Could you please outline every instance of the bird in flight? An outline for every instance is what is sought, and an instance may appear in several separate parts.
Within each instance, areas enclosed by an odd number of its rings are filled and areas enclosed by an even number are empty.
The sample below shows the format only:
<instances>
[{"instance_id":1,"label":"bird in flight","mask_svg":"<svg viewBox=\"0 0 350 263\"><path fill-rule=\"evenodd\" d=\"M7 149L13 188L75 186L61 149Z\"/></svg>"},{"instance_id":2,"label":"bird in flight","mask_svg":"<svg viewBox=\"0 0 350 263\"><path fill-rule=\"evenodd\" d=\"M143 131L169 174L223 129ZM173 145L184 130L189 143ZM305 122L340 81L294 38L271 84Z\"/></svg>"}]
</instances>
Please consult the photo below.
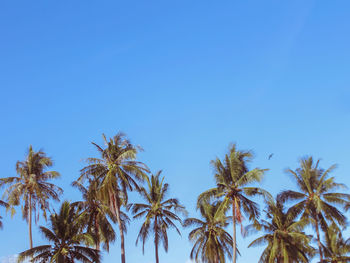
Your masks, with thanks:
<instances>
[{"instance_id":1,"label":"bird in flight","mask_svg":"<svg viewBox=\"0 0 350 263\"><path fill-rule=\"evenodd\" d=\"M272 152L268 157L268 161L269 160L272 158L273 154Z\"/></svg>"}]
</instances>

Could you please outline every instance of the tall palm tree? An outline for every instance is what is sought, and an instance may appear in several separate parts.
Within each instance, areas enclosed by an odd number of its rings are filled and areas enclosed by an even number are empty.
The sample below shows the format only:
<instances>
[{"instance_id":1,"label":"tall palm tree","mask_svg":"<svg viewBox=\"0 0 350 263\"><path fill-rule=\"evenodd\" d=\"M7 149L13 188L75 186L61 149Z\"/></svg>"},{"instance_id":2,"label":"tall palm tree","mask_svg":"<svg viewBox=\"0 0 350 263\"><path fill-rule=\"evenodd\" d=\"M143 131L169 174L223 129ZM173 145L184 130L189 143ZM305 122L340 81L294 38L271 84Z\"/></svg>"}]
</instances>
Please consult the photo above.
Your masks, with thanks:
<instances>
[{"instance_id":1,"label":"tall palm tree","mask_svg":"<svg viewBox=\"0 0 350 263\"><path fill-rule=\"evenodd\" d=\"M32 233L32 214L34 211L35 218L35 222L39 219L39 210L41 210L45 220L47 219L46 211L49 210L49 198L59 202L59 196L63 191L61 188L47 181L60 177L59 173L55 171L47 171L45 170L53 165L52 158L47 157L45 153L41 151L35 152L30 145L25 161L18 161L16 164L17 177L0 178L0 186L9 185L3 194L7 197L9 205L14 206L19 205L22 201L22 212L23 218L28 222L29 228L29 234L30 248L33 248Z\"/></svg>"},{"instance_id":2,"label":"tall palm tree","mask_svg":"<svg viewBox=\"0 0 350 263\"><path fill-rule=\"evenodd\" d=\"M144 245L150 234L153 233L154 237L155 253L156 263L159 263L158 250L159 245L162 241L166 253L168 250L168 237L167 232L168 228L175 228L179 235L180 231L177 227L174 221L181 223L183 222L177 213L186 214L186 210L179 202L176 198L166 199L169 187L168 183L164 183L164 177L160 179L161 171L146 178L147 185L147 189L143 187L138 190L145 203L137 203L129 205L135 218L145 217L145 219L137 238L136 245L140 239L143 244L143 253L144 251Z\"/></svg>"},{"instance_id":3,"label":"tall palm tree","mask_svg":"<svg viewBox=\"0 0 350 263\"><path fill-rule=\"evenodd\" d=\"M100 183L97 190L98 198L104 203L108 204L112 213L116 218L119 229L121 241L121 262L125 263L125 257L124 234L123 224L121 216L121 207L127 204L128 192L129 191L139 188L137 182L138 181L143 181L148 171L147 166L136 160L137 154L140 149L142 148L132 145L123 133L119 133L112 138L108 140L103 133L103 137L106 147L104 148L94 143L92 143L100 153L101 157L99 158L88 158L87 161L90 164L81 170L81 175L78 181L82 181L87 178L96 178Z\"/></svg>"},{"instance_id":4,"label":"tall palm tree","mask_svg":"<svg viewBox=\"0 0 350 263\"><path fill-rule=\"evenodd\" d=\"M62 205L58 214L55 213L50 216L50 228L40 226L40 230L44 237L52 243L52 245L43 245L32 248L19 254L18 262L22 262L29 258L31 262L39 262L74 263L76 260L84 263L100 263L100 255L99 251L88 246L94 244L94 238L89 233L85 233L84 230L86 227L84 223L84 217L77 207L65 201Z\"/></svg>"},{"instance_id":5,"label":"tall palm tree","mask_svg":"<svg viewBox=\"0 0 350 263\"><path fill-rule=\"evenodd\" d=\"M232 256L232 237L225 229L228 225L230 218L226 216L224 211L221 207L222 202L215 202L213 205L208 202L202 202L199 207L199 209L202 219L193 218L189 218L184 221L184 226L189 227L193 226L194 228L189 234L189 240L194 244L189 257L197 262L210 263L225 263L225 257L228 256L231 260Z\"/></svg>"},{"instance_id":6,"label":"tall palm tree","mask_svg":"<svg viewBox=\"0 0 350 263\"><path fill-rule=\"evenodd\" d=\"M96 249L100 251L100 244L102 243L105 250L109 251L109 244L115 241L116 237L114 229L110 223L108 217L115 223L117 222L115 216L111 212L109 206L105 204L98 199L97 192L98 183L97 180L90 180L88 187L89 188L85 188L84 185L76 181L71 184L78 189L82 194L84 201L80 201L73 203L73 204L78 206L84 213L86 217L87 227L88 232L94 236L96 240Z\"/></svg>"},{"instance_id":7,"label":"tall palm tree","mask_svg":"<svg viewBox=\"0 0 350 263\"><path fill-rule=\"evenodd\" d=\"M258 205L247 197L266 193L263 189L256 187L249 187L248 185L262 180L264 174L267 169L262 169L256 168L252 170L248 170L248 163L252 161L253 156L251 151L239 151L234 143L229 149L229 153L225 155L223 161L217 158L211 162L214 169L217 187L207 190L198 197L198 205L200 205L203 200L209 200L212 198L223 198L222 205L223 209L232 209L233 227L233 240L232 244L233 252L233 263L236 263L236 225L237 223L241 224L243 220L243 212L250 220L254 220L259 217L259 212Z\"/></svg>"},{"instance_id":8,"label":"tall palm tree","mask_svg":"<svg viewBox=\"0 0 350 263\"><path fill-rule=\"evenodd\" d=\"M320 262L323 262L323 253L320 235L320 227L325 232L327 232L327 223L336 223L343 227L346 225L346 218L342 212L337 208L345 208L350 200L350 194L334 192L337 188L346 188L343 184L336 183L333 177L329 177L329 174L336 168L336 164L325 170L319 167L319 160L315 163L312 157L300 159L300 167L295 170L287 169L287 172L296 182L300 192L290 190L282 192L279 197L283 201L291 200L299 202L292 207L293 213L302 214L301 220L308 219L309 221L316 231L316 235L320 258Z\"/></svg>"},{"instance_id":9,"label":"tall palm tree","mask_svg":"<svg viewBox=\"0 0 350 263\"><path fill-rule=\"evenodd\" d=\"M1 200L0 201L0 208L2 206L7 208L8 206L9 205L5 202ZM2 217L0 215L0 229L2 229L3 225L1 219L2 221Z\"/></svg>"},{"instance_id":10,"label":"tall palm tree","mask_svg":"<svg viewBox=\"0 0 350 263\"><path fill-rule=\"evenodd\" d=\"M344 240L341 230L334 224L333 224L328 227L327 232L325 235L325 243L321 246L323 246L323 249L325 258L322 262L329 263L343 263L350 262L350 239Z\"/></svg>"},{"instance_id":11,"label":"tall palm tree","mask_svg":"<svg viewBox=\"0 0 350 263\"><path fill-rule=\"evenodd\" d=\"M265 209L267 220L261 220L247 227L245 230L254 229L265 232L264 234L250 243L249 247L266 244L266 246L259 260L259 263L276 263L303 262L307 263L314 253L314 249L308 245L311 240L311 237L306 235L303 231L304 228L307 224L307 220L297 220L297 214L293 213L292 208L286 211L283 204L280 200L274 201L271 197L267 202L268 207Z\"/></svg>"}]
</instances>

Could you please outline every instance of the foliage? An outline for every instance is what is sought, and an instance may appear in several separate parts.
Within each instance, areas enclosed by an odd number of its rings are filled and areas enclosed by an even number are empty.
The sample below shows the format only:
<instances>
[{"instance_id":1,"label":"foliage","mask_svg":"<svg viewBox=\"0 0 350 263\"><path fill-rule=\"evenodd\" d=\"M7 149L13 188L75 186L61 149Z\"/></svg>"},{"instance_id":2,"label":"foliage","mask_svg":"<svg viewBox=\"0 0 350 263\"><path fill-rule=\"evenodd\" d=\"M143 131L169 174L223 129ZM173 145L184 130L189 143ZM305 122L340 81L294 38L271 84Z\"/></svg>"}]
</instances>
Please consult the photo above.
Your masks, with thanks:
<instances>
[{"instance_id":1,"label":"foliage","mask_svg":"<svg viewBox=\"0 0 350 263\"><path fill-rule=\"evenodd\" d=\"M226 216L224 212L220 207L222 206L222 202L216 202L212 204L208 202L201 202L199 208L201 219L193 218L189 218L184 221L184 227L195 227L189 234L189 240L194 244L189 257L197 262L210 263L225 263L225 256L232 259L232 237L225 229L228 225L230 218Z\"/></svg>"},{"instance_id":2,"label":"foliage","mask_svg":"<svg viewBox=\"0 0 350 263\"><path fill-rule=\"evenodd\" d=\"M229 153L225 155L225 156L222 162L219 158L211 162L214 170L217 187L206 191L199 196L198 201L198 207L203 202L210 200L213 198L223 198L223 202L221 204L223 210L227 210L231 207L232 211L233 225L233 242L232 247L235 248L233 251L233 262L235 263L236 259L236 226L237 223L241 224L243 220L243 212L251 220L256 220L259 216L259 209L257 203L247 198L259 194L264 196L267 192L260 188L247 186L253 183L261 182L264 174L267 169L262 169L256 168L252 170L248 170L248 163L252 162L253 154L249 151L239 151L234 143L229 149Z\"/></svg>"},{"instance_id":3,"label":"foliage","mask_svg":"<svg viewBox=\"0 0 350 263\"><path fill-rule=\"evenodd\" d=\"M72 184L73 186L79 189L82 194L84 201L78 201L73 204L78 206L84 213L87 227L87 231L94 236L96 243L96 249L100 249L100 245L102 242L104 250L109 251L109 245L115 241L116 235L112 225L109 221L109 217L113 223L117 223L116 217L112 213L109 206L100 201L97 196L98 182L97 180L89 180L88 188L86 188L80 183L75 180ZM122 218L123 226L126 230L126 224L129 220L126 214L122 213Z\"/></svg>"},{"instance_id":4,"label":"foliage","mask_svg":"<svg viewBox=\"0 0 350 263\"><path fill-rule=\"evenodd\" d=\"M155 175L151 175L151 177L146 177L147 188L142 187L138 190L145 203L136 203L129 206L135 218L139 218L143 217L145 218L137 238L136 245L140 239L143 244L143 253L144 251L144 245L151 233L154 235L155 252L156 256L156 262L159 263L158 254L158 246L161 241L166 252L168 251L168 237L167 232L168 228L174 228L180 235L180 231L174 222L175 221L182 223L181 218L176 214L186 214L186 210L179 202L176 198L166 199L169 188L168 184L164 182L164 177L160 179L161 171L160 171Z\"/></svg>"},{"instance_id":5,"label":"foliage","mask_svg":"<svg viewBox=\"0 0 350 263\"><path fill-rule=\"evenodd\" d=\"M323 258L323 254L319 230L320 226L324 233L327 233L327 223L337 223L342 227L346 227L346 216L337 208L345 208L350 199L350 194L334 192L339 188L346 188L343 184L336 183L334 177L329 177L329 174L337 167L333 165L326 170L319 168L319 160L315 163L312 157L301 159L300 166L295 171L288 169L287 172L295 180L300 192L290 190L282 192L279 197L282 201L293 200L298 202L290 209L296 214L301 214L301 220L308 220L315 229L319 249L320 259L322 262Z\"/></svg>"},{"instance_id":6,"label":"foliage","mask_svg":"<svg viewBox=\"0 0 350 263\"><path fill-rule=\"evenodd\" d=\"M325 235L325 241L323 245L322 244L325 258L323 261L325 263L341 263L350 262L350 239L344 240L341 230L334 224L333 224L328 227L327 232Z\"/></svg>"},{"instance_id":7,"label":"foliage","mask_svg":"<svg viewBox=\"0 0 350 263\"><path fill-rule=\"evenodd\" d=\"M78 261L85 263L100 263L100 255L98 250L88 247L94 244L94 239L89 233L83 232L85 227L84 220L84 216L76 205L71 205L69 202L65 201L62 205L58 214L52 214L50 217L50 227L48 228L40 226L40 230L43 235L53 245L41 245L25 251L19 254L18 262L22 262L29 258L31 262L38 262L43 263L47 262L66 263L71 263Z\"/></svg>"},{"instance_id":8,"label":"foliage","mask_svg":"<svg viewBox=\"0 0 350 263\"><path fill-rule=\"evenodd\" d=\"M108 140L104 134L103 138L107 148L103 148L95 143L91 143L96 147L102 158L88 158L87 161L90 164L81 170L81 177L77 180L81 182L85 179L97 180L99 184L97 187L97 195L99 200L105 204L108 204L111 212L116 218L118 223L121 241L121 262L125 263L125 254L124 239L125 225L122 221L121 207L127 204L128 200L128 191L139 189L138 182L142 182L146 176L146 172L148 172L147 166L136 160L137 153L142 148L132 145L123 133L119 133L112 138Z\"/></svg>"},{"instance_id":9,"label":"foliage","mask_svg":"<svg viewBox=\"0 0 350 263\"><path fill-rule=\"evenodd\" d=\"M45 153L41 151L35 152L30 145L26 159L27 160L20 162L19 160L16 164L16 170L19 177L9 177L0 179L0 186L9 185L4 194L7 198L9 205L14 206L19 205L22 201L22 216L29 224L29 231L30 247L32 247L31 229L32 211L34 212L36 222L39 218L39 210L41 210L45 219L47 218L47 211L49 208L49 200L52 199L59 202L59 195L62 194L63 190L55 185L47 181L57 178L61 175L55 171L47 171L45 170L53 165L52 158L47 157Z\"/></svg>"},{"instance_id":10,"label":"foliage","mask_svg":"<svg viewBox=\"0 0 350 263\"><path fill-rule=\"evenodd\" d=\"M253 241L248 247L260 245L267 245L259 259L259 263L268 263L281 262L285 263L294 262L308 262L314 253L314 249L308 245L311 240L311 236L307 236L303 231L304 227L308 224L306 220L297 220L297 215L290 208L287 212L283 204L280 200L275 201L271 198L266 200L267 204L267 208L265 211L267 220L260 220L260 222L256 222L246 228L247 232L254 229L264 232L264 235L261 236Z\"/></svg>"},{"instance_id":11,"label":"foliage","mask_svg":"<svg viewBox=\"0 0 350 263\"><path fill-rule=\"evenodd\" d=\"M2 206L7 208L8 206L9 205L5 202L1 200L0 201L0 208ZM3 224L1 220L2 220L2 216L0 216L0 230L3 226Z\"/></svg>"}]
</instances>

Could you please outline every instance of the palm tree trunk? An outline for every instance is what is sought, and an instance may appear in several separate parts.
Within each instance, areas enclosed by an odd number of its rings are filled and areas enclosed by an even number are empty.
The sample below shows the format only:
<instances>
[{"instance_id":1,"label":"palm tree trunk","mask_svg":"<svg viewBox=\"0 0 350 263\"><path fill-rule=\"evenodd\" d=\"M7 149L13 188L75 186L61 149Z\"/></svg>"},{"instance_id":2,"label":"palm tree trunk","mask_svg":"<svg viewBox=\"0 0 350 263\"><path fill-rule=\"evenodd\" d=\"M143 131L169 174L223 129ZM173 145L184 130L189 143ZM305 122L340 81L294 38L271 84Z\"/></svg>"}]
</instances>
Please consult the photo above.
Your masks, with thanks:
<instances>
[{"instance_id":1,"label":"palm tree trunk","mask_svg":"<svg viewBox=\"0 0 350 263\"><path fill-rule=\"evenodd\" d=\"M320 263L323 263L323 256L322 247L320 239L319 226L318 220L318 216L316 214L315 219L315 225L317 237L317 241L319 249L320 259Z\"/></svg>"},{"instance_id":2,"label":"palm tree trunk","mask_svg":"<svg viewBox=\"0 0 350 263\"><path fill-rule=\"evenodd\" d=\"M158 248L158 231L157 216L155 218L154 224L155 224L154 226L155 230L154 228L155 236L155 251L156 263L159 263Z\"/></svg>"},{"instance_id":3,"label":"palm tree trunk","mask_svg":"<svg viewBox=\"0 0 350 263\"><path fill-rule=\"evenodd\" d=\"M29 228L29 233L30 249L34 248L33 247L32 234L32 198L30 194L29 197L29 213L28 218L29 216L28 220Z\"/></svg>"},{"instance_id":4,"label":"palm tree trunk","mask_svg":"<svg viewBox=\"0 0 350 263\"><path fill-rule=\"evenodd\" d=\"M236 208L234 200L232 202L232 208L233 224L233 237L232 235L233 241L233 263L236 263Z\"/></svg>"},{"instance_id":5,"label":"palm tree trunk","mask_svg":"<svg viewBox=\"0 0 350 263\"><path fill-rule=\"evenodd\" d=\"M159 263L158 249L158 244L159 243L155 244L155 251L156 263Z\"/></svg>"},{"instance_id":6,"label":"palm tree trunk","mask_svg":"<svg viewBox=\"0 0 350 263\"><path fill-rule=\"evenodd\" d=\"M125 263L125 249L124 238L124 234L122 226L122 224L120 216L120 203L119 198L112 194L114 197L114 203L118 226L119 227L121 243L121 263Z\"/></svg>"}]
</instances>

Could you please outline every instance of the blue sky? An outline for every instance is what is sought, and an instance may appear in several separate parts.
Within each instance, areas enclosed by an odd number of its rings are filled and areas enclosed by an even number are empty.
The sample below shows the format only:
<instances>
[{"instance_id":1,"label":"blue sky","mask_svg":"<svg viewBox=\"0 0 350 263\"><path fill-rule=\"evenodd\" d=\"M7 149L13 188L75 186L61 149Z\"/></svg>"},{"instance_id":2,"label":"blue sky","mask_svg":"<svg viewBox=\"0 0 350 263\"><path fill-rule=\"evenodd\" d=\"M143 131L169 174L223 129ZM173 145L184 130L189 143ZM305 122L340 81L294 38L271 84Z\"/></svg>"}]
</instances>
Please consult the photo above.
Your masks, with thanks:
<instances>
[{"instance_id":1,"label":"blue sky","mask_svg":"<svg viewBox=\"0 0 350 263\"><path fill-rule=\"evenodd\" d=\"M26 150L31 143L35 149L43 148L55 161L54 168L63 175L56 183L66 190L62 199L77 200L80 194L69 186L84 165L82 159L97 155L90 141L102 143L101 133L112 136L119 131L125 132L135 144L141 145L145 150L139 157L154 171L162 169L171 188L171 194L178 197L187 208L191 216L197 216L195 204L198 194L214 185L210 160L224 155L230 142L236 142L241 149L253 149L256 156L253 167L270 168L262 185L274 194L281 190L295 187L283 171L287 167L295 168L300 157L310 155L322 159L321 165L326 168L335 163L340 164L335 173L339 181L349 185L350 83L350 18L348 14L350 2L346 0L328 1L295 0L291 1L256 0L236 1L46 1L13 1L0 2L0 83L1 95L0 164L2 177L15 175L15 162L24 158ZM4 229L0 231L0 258L15 254L28 248L27 226L18 212L12 220L8 214L4 219ZM160 252L161 263L187 263L191 246L187 239L188 230L184 230L181 238L171 231L169 253ZM126 239L127 261L154 263L154 249L151 241L146 247L146 253L142 257L142 249L134 245L140 222L132 222ZM239 237L238 242L242 255L237 262L257 262L262 248L246 249L253 237L245 239ZM103 262L119 262L119 239L105 256ZM35 227L34 245L44 243ZM269 153L275 153L271 161L267 160Z\"/></svg>"}]
</instances>

